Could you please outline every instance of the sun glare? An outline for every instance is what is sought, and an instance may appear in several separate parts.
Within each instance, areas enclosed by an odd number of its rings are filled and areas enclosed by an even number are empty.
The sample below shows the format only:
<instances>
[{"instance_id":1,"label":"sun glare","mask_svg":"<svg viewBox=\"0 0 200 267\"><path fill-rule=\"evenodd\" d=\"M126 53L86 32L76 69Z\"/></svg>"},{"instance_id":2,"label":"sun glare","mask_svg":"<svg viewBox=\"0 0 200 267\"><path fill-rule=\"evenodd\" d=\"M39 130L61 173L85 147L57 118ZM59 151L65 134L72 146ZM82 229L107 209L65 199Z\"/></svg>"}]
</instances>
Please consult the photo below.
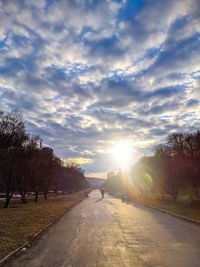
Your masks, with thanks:
<instances>
[{"instance_id":1,"label":"sun glare","mask_svg":"<svg viewBox=\"0 0 200 267\"><path fill-rule=\"evenodd\" d=\"M114 145L113 144L112 150L112 154L117 162L120 166L120 168L124 169L125 170L129 168L131 164L133 155L133 152L130 143L127 141L121 141Z\"/></svg>"}]
</instances>

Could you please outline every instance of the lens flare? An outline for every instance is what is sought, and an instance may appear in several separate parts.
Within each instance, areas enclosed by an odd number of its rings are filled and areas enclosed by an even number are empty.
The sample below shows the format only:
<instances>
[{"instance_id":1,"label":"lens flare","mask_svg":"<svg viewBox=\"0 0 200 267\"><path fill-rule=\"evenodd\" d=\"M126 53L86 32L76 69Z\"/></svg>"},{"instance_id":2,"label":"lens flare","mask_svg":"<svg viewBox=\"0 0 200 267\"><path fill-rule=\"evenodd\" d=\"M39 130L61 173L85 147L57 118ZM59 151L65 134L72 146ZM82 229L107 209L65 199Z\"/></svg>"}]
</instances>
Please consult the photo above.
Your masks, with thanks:
<instances>
[{"instance_id":1,"label":"lens flare","mask_svg":"<svg viewBox=\"0 0 200 267\"><path fill-rule=\"evenodd\" d=\"M132 161L133 153L130 143L127 141L119 141L118 143L113 146L111 150L112 152L112 154L122 170L127 170L131 165Z\"/></svg>"}]
</instances>

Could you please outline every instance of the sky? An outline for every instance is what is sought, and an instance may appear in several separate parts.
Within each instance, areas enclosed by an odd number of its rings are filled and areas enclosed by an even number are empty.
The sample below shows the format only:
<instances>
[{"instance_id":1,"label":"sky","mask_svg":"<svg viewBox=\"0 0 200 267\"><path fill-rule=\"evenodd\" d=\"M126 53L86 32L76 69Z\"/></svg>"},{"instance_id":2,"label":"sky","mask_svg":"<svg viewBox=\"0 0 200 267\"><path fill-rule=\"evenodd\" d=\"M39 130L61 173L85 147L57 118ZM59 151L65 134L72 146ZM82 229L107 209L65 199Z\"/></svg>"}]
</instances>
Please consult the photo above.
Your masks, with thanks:
<instances>
[{"instance_id":1,"label":"sky","mask_svg":"<svg viewBox=\"0 0 200 267\"><path fill-rule=\"evenodd\" d=\"M118 169L117 165L109 151L112 146L123 140L127 141L134 153L133 162L141 156L151 154L154 146L166 139L169 134L175 132L192 132L200 129L200 0L56 0L14 0L0 0L0 110L7 112L13 110L23 112L28 132L41 135L44 144L53 148L56 155L62 158L75 159L85 170L87 176L105 177L106 173Z\"/></svg>"}]
</instances>

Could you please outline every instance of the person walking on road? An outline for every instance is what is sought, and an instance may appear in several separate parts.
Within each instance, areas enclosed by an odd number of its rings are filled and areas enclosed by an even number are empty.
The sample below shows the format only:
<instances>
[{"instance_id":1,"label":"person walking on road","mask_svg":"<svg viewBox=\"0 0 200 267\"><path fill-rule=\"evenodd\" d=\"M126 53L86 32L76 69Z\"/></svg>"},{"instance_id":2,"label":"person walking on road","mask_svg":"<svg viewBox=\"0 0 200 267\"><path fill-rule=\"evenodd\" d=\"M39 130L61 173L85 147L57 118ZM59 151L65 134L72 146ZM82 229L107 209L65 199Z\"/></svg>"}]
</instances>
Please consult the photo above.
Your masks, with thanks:
<instances>
[{"instance_id":1,"label":"person walking on road","mask_svg":"<svg viewBox=\"0 0 200 267\"><path fill-rule=\"evenodd\" d=\"M101 190L102 200L104 197L104 192L105 194L103 187Z\"/></svg>"}]
</instances>

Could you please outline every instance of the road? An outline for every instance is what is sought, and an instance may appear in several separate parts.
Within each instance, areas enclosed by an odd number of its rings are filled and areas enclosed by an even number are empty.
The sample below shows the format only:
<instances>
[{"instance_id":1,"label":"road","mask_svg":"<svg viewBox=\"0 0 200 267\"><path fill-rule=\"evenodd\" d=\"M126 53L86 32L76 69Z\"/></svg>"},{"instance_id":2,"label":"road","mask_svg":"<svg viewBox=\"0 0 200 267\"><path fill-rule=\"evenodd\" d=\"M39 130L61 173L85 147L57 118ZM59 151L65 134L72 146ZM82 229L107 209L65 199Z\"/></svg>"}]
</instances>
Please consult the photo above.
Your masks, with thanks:
<instances>
[{"instance_id":1,"label":"road","mask_svg":"<svg viewBox=\"0 0 200 267\"><path fill-rule=\"evenodd\" d=\"M101 200L99 191L93 191L89 198L80 203L63 216L58 223L47 230L36 243L23 254L16 259L4 266L21 267L81 267L106 266L113 267L117 266L121 267L125 266L136 267L144 266L151 267L161 266L180 267L200 267L200 227L169 215L141 205L133 203L125 203L120 200L107 195Z\"/></svg>"}]
</instances>

